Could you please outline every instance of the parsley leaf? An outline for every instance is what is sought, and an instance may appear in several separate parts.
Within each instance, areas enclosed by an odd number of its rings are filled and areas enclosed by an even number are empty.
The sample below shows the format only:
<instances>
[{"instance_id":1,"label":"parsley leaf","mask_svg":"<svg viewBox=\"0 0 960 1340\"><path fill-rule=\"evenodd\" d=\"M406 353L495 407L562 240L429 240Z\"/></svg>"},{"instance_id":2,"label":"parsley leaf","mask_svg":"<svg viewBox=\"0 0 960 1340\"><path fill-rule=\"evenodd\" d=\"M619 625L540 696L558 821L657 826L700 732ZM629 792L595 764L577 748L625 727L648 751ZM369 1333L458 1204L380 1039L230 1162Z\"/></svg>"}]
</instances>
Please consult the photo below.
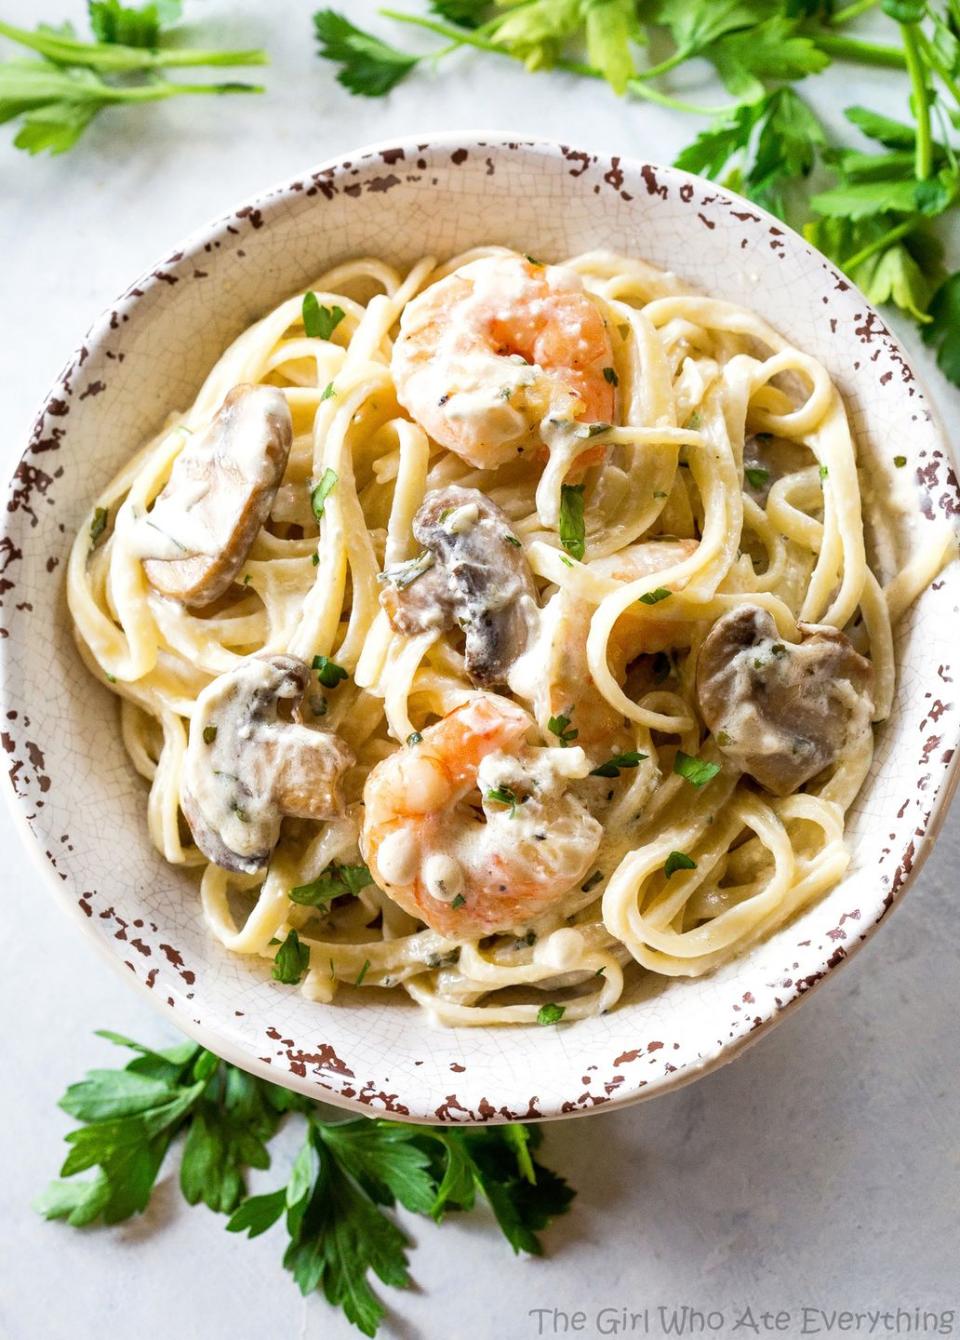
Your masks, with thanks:
<instances>
[{"instance_id":1,"label":"parsley leaf","mask_svg":"<svg viewBox=\"0 0 960 1340\"><path fill-rule=\"evenodd\" d=\"M109 510L98 506L95 508L93 516L89 529L91 548L95 548L107 528L109 520Z\"/></svg>"},{"instance_id":2,"label":"parsley leaf","mask_svg":"<svg viewBox=\"0 0 960 1340\"><path fill-rule=\"evenodd\" d=\"M816 45L812 38L797 33L797 24L780 15L775 15L744 30L725 35L706 52L729 91L742 99L754 100L765 96L764 80L794 81L822 71L830 62L830 57Z\"/></svg>"},{"instance_id":3,"label":"parsley leaf","mask_svg":"<svg viewBox=\"0 0 960 1340\"><path fill-rule=\"evenodd\" d=\"M88 14L93 35L99 42L150 48L157 47L161 29L175 24L181 17L182 6L179 0L159 0L136 7L123 5L119 0L88 0Z\"/></svg>"},{"instance_id":4,"label":"parsley leaf","mask_svg":"<svg viewBox=\"0 0 960 1340\"><path fill-rule=\"evenodd\" d=\"M348 894L355 895L373 882L367 865L345 865L335 861L330 863L318 877L309 883L291 888L288 896L294 903L304 906L323 907L335 898Z\"/></svg>"},{"instance_id":5,"label":"parsley leaf","mask_svg":"<svg viewBox=\"0 0 960 1340\"><path fill-rule=\"evenodd\" d=\"M383 96L410 73L421 57L399 51L378 38L359 29L344 16L331 9L316 11L313 20L321 56L340 65L337 81L353 93L370 97Z\"/></svg>"},{"instance_id":6,"label":"parsley leaf","mask_svg":"<svg viewBox=\"0 0 960 1340\"><path fill-rule=\"evenodd\" d=\"M696 862L685 853L677 851L671 851L668 856L664 866L664 875L668 879L679 870L687 870L696 869Z\"/></svg>"},{"instance_id":7,"label":"parsley leaf","mask_svg":"<svg viewBox=\"0 0 960 1340\"><path fill-rule=\"evenodd\" d=\"M310 958L310 951L308 946L301 944L297 931L292 928L276 952L272 975L275 980L286 985L298 985L309 968Z\"/></svg>"},{"instance_id":8,"label":"parsley leaf","mask_svg":"<svg viewBox=\"0 0 960 1340\"><path fill-rule=\"evenodd\" d=\"M586 38L587 54L590 65L599 71L617 94L624 94L635 69L631 49L631 40L636 32L636 10L634 0L593 0L586 7ZM605 375L614 369L604 369ZM611 384L616 385L615 374Z\"/></svg>"},{"instance_id":9,"label":"parsley leaf","mask_svg":"<svg viewBox=\"0 0 960 1340\"><path fill-rule=\"evenodd\" d=\"M312 668L318 672L318 679L323 686L329 689L335 688L340 682L349 678L349 672L331 659L324 655L315 655L312 662Z\"/></svg>"},{"instance_id":10,"label":"parsley leaf","mask_svg":"<svg viewBox=\"0 0 960 1340\"><path fill-rule=\"evenodd\" d=\"M310 291L304 295L302 303L302 320L305 333L308 337L329 340L336 328L345 317L345 313L340 306L335 305L331 308L321 305L315 293Z\"/></svg>"},{"instance_id":11,"label":"parsley leaf","mask_svg":"<svg viewBox=\"0 0 960 1340\"><path fill-rule=\"evenodd\" d=\"M440 17L464 27L473 28L480 26L490 8L489 0L431 0L430 9Z\"/></svg>"},{"instance_id":12,"label":"parsley leaf","mask_svg":"<svg viewBox=\"0 0 960 1340\"><path fill-rule=\"evenodd\" d=\"M580 731L571 728L571 717L561 714L548 718L548 730L557 737L562 747L566 747L576 740Z\"/></svg>"},{"instance_id":13,"label":"parsley leaf","mask_svg":"<svg viewBox=\"0 0 960 1340\"><path fill-rule=\"evenodd\" d=\"M699 788L713 779L720 771L720 765L691 756L682 751L678 750L674 758L673 772L682 777L692 785Z\"/></svg>"},{"instance_id":14,"label":"parsley leaf","mask_svg":"<svg viewBox=\"0 0 960 1340\"><path fill-rule=\"evenodd\" d=\"M652 591L644 594L638 597L639 602L649 606L655 605L671 596L673 592L666 588L658 587Z\"/></svg>"},{"instance_id":15,"label":"parsley leaf","mask_svg":"<svg viewBox=\"0 0 960 1340\"><path fill-rule=\"evenodd\" d=\"M929 308L931 322L923 332L924 341L937 350L937 363L945 375L956 385L960 385L960 270L949 277L935 293Z\"/></svg>"},{"instance_id":16,"label":"parsley leaf","mask_svg":"<svg viewBox=\"0 0 960 1340\"><path fill-rule=\"evenodd\" d=\"M768 481L770 472L766 469L761 467L745 467L744 473L749 484L756 489L760 489Z\"/></svg>"},{"instance_id":17,"label":"parsley leaf","mask_svg":"<svg viewBox=\"0 0 960 1340\"><path fill-rule=\"evenodd\" d=\"M311 491L311 504L314 515L318 521L323 517L325 502L338 481L338 473L330 468L326 468L321 478L313 487Z\"/></svg>"},{"instance_id":18,"label":"parsley leaf","mask_svg":"<svg viewBox=\"0 0 960 1340\"><path fill-rule=\"evenodd\" d=\"M592 770L589 775L607 778L616 778L620 776L621 769L637 767L639 763L647 758L646 754L636 751L628 751L613 756L607 761Z\"/></svg>"},{"instance_id":19,"label":"parsley leaf","mask_svg":"<svg viewBox=\"0 0 960 1340\"><path fill-rule=\"evenodd\" d=\"M572 485L562 484L561 489L561 497L559 521L559 535L563 548L575 559L582 560L585 552L584 489L584 485Z\"/></svg>"},{"instance_id":20,"label":"parsley leaf","mask_svg":"<svg viewBox=\"0 0 960 1340\"><path fill-rule=\"evenodd\" d=\"M507 787L491 788L485 794L485 800L510 808L510 818L515 818L518 804L518 799L513 790Z\"/></svg>"},{"instance_id":21,"label":"parsley leaf","mask_svg":"<svg viewBox=\"0 0 960 1340\"><path fill-rule=\"evenodd\" d=\"M549 1003L544 1005L539 1009L536 1022L540 1025L548 1025L556 1023L560 1021L565 1013L565 1007L554 1003Z\"/></svg>"},{"instance_id":22,"label":"parsley leaf","mask_svg":"<svg viewBox=\"0 0 960 1340\"><path fill-rule=\"evenodd\" d=\"M669 28L678 49L673 63L678 63L703 50L719 38L730 32L751 27L767 17L768 7L764 0L661 0L655 12L657 21Z\"/></svg>"}]
</instances>

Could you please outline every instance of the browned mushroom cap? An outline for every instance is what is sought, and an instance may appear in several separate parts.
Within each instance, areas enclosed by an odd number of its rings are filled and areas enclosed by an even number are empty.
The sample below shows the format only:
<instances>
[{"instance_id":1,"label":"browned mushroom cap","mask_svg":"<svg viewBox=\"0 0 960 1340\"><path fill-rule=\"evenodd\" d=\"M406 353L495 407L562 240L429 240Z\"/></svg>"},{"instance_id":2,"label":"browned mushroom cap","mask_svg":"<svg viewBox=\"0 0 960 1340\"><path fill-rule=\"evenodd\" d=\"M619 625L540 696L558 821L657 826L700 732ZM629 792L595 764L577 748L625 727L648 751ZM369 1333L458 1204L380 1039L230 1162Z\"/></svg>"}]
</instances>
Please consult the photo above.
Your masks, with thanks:
<instances>
[{"instance_id":1,"label":"browned mushroom cap","mask_svg":"<svg viewBox=\"0 0 960 1340\"><path fill-rule=\"evenodd\" d=\"M835 760L871 727L873 674L871 663L857 653L846 636L833 627L802 625L803 638L797 645L780 641L773 617L762 608L747 605L731 611L715 623L701 646L697 667L697 690L701 714L723 753L775 795L787 796Z\"/></svg>"},{"instance_id":2,"label":"browned mushroom cap","mask_svg":"<svg viewBox=\"0 0 960 1340\"><path fill-rule=\"evenodd\" d=\"M181 805L199 849L214 863L234 872L254 873L266 864L279 836L283 815L323 819L342 813L341 775L355 762L352 753L337 736L277 717L281 699L299 704L311 676L306 663L287 655L253 657L213 681L200 695L191 724L181 789Z\"/></svg>"},{"instance_id":3,"label":"browned mushroom cap","mask_svg":"<svg viewBox=\"0 0 960 1340\"><path fill-rule=\"evenodd\" d=\"M432 629L443 631L459 625L465 632L465 667L474 684L484 688L504 685L510 667L526 648L537 603L533 578L526 556L504 512L478 489L453 486L428 493L413 522L413 533L425 550L419 557L383 572L380 600L395 630L408 636Z\"/></svg>"},{"instance_id":4,"label":"browned mushroom cap","mask_svg":"<svg viewBox=\"0 0 960 1340\"><path fill-rule=\"evenodd\" d=\"M170 478L151 510L140 522L144 571L154 589L187 605L204 606L216 600L232 584L269 512L285 469L292 439L291 417L284 395L274 387L242 385L232 388L205 432L191 439L176 460Z\"/></svg>"}]
</instances>

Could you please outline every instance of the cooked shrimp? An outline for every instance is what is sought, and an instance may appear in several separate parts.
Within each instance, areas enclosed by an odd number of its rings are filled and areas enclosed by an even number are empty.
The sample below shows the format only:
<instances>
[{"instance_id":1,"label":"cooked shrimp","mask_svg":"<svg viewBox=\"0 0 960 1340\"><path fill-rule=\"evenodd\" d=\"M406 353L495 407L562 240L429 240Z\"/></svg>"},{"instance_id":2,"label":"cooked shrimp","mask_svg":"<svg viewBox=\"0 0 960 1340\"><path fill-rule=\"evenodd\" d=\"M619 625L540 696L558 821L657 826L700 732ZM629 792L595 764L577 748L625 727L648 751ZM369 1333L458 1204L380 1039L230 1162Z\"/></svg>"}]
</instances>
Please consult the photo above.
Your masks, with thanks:
<instances>
[{"instance_id":1,"label":"cooked shrimp","mask_svg":"<svg viewBox=\"0 0 960 1340\"><path fill-rule=\"evenodd\" d=\"M421 740L396 752L372 769L364 789L365 814L360 846L375 881L395 902L442 935L459 940L478 938L499 931L521 931L583 878L600 843L601 826L568 790L569 781L586 775L590 767L582 748L530 748L521 743L533 723L528 714L509 700L490 693L478 693L423 732Z\"/></svg>"},{"instance_id":2,"label":"cooked shrimp","mask_svg":"<svg viewBox=\"0 0 960 1340\"><path fill-rule=\"evenodd\" d=\"M623 725L623 716L608 703L593 683L588 667L586 645L595 606L563 589L556 591L542 612L539 635L510 678L511 687L518 696L530 699L542 731L548 732L550 720L565 716L578 744L588 748L608 742ZM618 619L608 645L608 660L613 675L622 686L628 664L639 656L663 650L677 644L677 637L689 634L688 626L644 616L635 618L628 610ZM697 546L697 540L663 539L637 543L615 555L590 563L590 569L625 583L667 569L687 559ZM531 682L525 693L528 674Z\"/></svg>"},{"instance_id":3,"label":"cooked shrimp","mask_svg":"<svg viewBox=\"0 0 960 1340\"><path fill-rule=\"evenodd\" d=\"M614 418L616 398L612 348L604 317L575 272L560 266L546 266L515 254L498 254L469 263L426 289L405 308L393 353L392 370L400 403L436 441L479 469L494 468L524 452L542 450L541 423L548 418L559 421L610 422ZM604 448L593 446L578 457L579 468L601 457Z\"/></svg>"}]
</instances>

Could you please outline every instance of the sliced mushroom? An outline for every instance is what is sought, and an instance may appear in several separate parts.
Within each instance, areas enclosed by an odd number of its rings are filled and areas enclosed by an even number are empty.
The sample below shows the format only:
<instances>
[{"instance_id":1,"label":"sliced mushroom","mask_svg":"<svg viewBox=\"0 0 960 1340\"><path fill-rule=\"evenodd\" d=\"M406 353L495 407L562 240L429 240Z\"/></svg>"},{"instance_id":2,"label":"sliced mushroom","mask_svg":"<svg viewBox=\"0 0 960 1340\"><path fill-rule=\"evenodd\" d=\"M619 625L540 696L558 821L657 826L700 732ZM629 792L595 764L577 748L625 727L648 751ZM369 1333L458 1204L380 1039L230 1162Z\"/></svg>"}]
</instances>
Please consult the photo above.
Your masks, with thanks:
<instances>
[{"instance_id":1,"label":"sliced mushroom","mask_svg":"<svg viewBox=\"0 0 960 1340\"><path fill-rule=\"evenodd\" d=\"M243 385L232 388L205 432L191 439L176 460L169 479L150 512L139 520L138 542L147 579L156 590L187 605L204 606L213 603L230 586L245 561L258 532L267 518L286 467L292 438L291 416L283 393L274 387Z\"/></svg>"},{"instance_id":2,"label":"sliced mushroom","mask_svg":"<svg viewBox=\"0 0 960 1340\"><path fill-rule=\"evenodd\" d=\"M505 685L509 668L525 649L533 629L537 600L532 574L524 552L504 512L478 489L453 486L430 492L413 520L413 534L425 549L421 556L383 572L380 600L395 630L409 636L432 629L442 631L458 626L465 631L465 667L475 685L487 688Z\"/></svg>"},{"instance_id":3,"label":"sliced mushroom","mask_svg":"<svg viewBox=\"0 0 960 1340\"><path fill-rule=\"evenodd\" d=\"M845 634L829 626L801 625L802 640L794 645L780 640L773 617L760 607L746 606L733 610L715 623L701 646L697 667L697 690L701 714L723 753L775 795L788 795L829 765L871 729L873 672L870 662L856 652Z\"/></svg>"},{"instance_id":4,"label":"sliced mushroom","mask_svg":"<svg viewBox=\"0 0 960 1340\"><path fill-rule=\"evenodd\" d=\"M298 706L311 675L306 663L287 655L254 657L214 680L199 696L191 725L181 787L181 805L199 849L215 864L235 872L254 873L266 865L279 836L281 820L285 815L325 820L343 812L340 777L356 760L337 735L278 718L281 700Z\"/></svg>"}]
</instances>

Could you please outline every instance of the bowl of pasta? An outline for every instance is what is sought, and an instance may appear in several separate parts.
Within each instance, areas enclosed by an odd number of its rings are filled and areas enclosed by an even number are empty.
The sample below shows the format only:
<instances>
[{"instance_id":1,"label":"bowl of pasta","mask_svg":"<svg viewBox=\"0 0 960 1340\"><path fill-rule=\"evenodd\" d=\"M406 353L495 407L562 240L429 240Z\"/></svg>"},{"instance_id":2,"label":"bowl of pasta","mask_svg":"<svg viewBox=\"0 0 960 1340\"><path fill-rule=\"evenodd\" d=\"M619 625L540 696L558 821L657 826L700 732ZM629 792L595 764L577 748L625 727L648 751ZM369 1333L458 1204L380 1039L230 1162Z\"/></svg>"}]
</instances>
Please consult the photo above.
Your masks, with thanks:
<instances>
[{"instance_id":1,"label":"bowl of pasta","mask_svg":"<svg viewBox=\"0 0 960 1340\"><path fill-rule=\"evenodd\" d=\"M859 292L784 224L736 196L675 169L479 133L375 146L285 183L199 231L123 294L91 330L45 404L9 492L2 552L2 690L14 809L57 897L102 950L187 1033L247 1069L347 1108L439 1123L548 1118L631 1101L683 1083L738 1053L857 948L898 900L932 841L953 786L960 713L952 687L960 577L954 530L960 499L948 449L900 346Z\"/></svg>"}]
</instances>

